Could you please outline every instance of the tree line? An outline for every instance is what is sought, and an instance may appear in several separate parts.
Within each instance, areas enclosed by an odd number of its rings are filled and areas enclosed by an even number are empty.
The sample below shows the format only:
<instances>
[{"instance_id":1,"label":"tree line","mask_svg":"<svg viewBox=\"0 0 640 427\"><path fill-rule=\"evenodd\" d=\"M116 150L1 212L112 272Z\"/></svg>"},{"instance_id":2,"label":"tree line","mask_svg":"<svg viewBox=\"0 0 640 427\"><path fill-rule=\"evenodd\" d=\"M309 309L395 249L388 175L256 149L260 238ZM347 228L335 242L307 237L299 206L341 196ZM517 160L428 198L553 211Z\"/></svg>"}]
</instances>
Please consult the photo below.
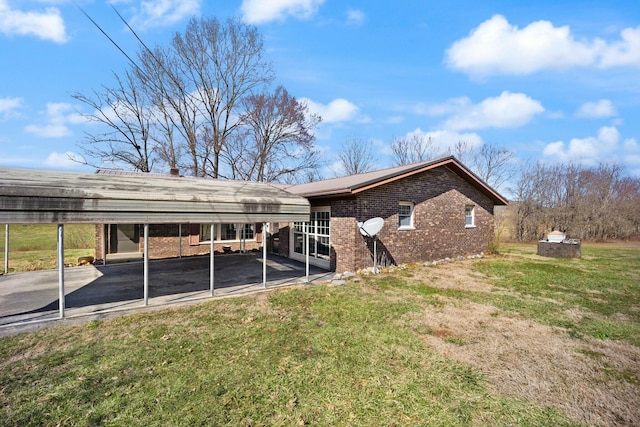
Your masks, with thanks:
<instances>
[{"instance_id":1,"label":"tree line","mask_svg":"<svg viewBox=\"0 0 640 427\"><path fill-rule=\"evenodd\" d=\"M546 238L548 232L555 230L564 231L569 238L592 240L629 239L640 237L640 179L625 176L621 164L603 164L587 168L577 163L547 165L538 163L524 168L517 182L511 206L512 237L520 241L528 241Z\"/></svg>"}]
</instances>

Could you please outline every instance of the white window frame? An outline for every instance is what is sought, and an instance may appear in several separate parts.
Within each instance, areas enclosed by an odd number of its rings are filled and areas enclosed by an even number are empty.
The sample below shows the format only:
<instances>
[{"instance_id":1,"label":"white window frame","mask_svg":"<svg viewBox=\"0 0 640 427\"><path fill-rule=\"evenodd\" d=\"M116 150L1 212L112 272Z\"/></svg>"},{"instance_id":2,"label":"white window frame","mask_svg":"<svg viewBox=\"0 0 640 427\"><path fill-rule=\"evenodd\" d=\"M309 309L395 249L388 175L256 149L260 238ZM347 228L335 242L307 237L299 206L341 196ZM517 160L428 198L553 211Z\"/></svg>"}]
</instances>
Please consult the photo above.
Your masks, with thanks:
<instances>
[{"instance_id":1,"label":"white window frame","mask_svg":"<svg viewBox=\"0 0 640 427\"><path fill-rule=\"evenodd\" d=\"M415 230L414 221L415 204L409 201L400 201L398 207L398 230ZM410 210L409 215L409 225L401 225L402 219L403 217L406 218L406 215L401 214L401 207L409 207Z\"/></svg>"},{"instance_id":2,"label":"white window frame","mask_svg":"<svg viewBox=\"0 0 640 427\"><path fill-rule=\"evenodd\" d=\"M465 208L465 228L474 228L476 227L475 218L475 206L473 205L466 205Z\"/></svg>"},{"instance_id":3,"label":"white window frame","mask_svg":"<svg viewBox=\"0 0 640 427\"><path fill-rule=\"evenodd\" d=\"M309 263L326 269L330 269L331 245L331 241L330 237L331 229L331 211L329 206L311 207L311 214L309 231ZM291 258L300 261L305 262L306 258L304 236L302 239L302 253L296 251L296 235L304 234L305 223L298 222L290 224L290 246L289 250ZM328 218L320 218L328 221L328 227L319 227L318 213L324 213L328 214ZM329 248L329 254L319 254L320 244Z\"/></svg>"},{"instance_id":4,"label":"white window frame","mask_svg":"<svg viewBox=\"0 0 640 427\"><path fill-rule=\"evenodd\" d=\"M222 235L222 223L217 223L212 225L215 227L214 232L214 242L219 243L226 243L239 242L243 240L242 235L244 229L248 224L253 230L253 238L245 238L244 241L249 241L251 242L256 241L255 223L233 223L236 228L236 235L234 239L224 240L220 240L220 236ZM201 224L200 229L199 244L210 244L210 232L202 233L203 227L209 226L209 224Z\"/></svg>"}]
</instances>

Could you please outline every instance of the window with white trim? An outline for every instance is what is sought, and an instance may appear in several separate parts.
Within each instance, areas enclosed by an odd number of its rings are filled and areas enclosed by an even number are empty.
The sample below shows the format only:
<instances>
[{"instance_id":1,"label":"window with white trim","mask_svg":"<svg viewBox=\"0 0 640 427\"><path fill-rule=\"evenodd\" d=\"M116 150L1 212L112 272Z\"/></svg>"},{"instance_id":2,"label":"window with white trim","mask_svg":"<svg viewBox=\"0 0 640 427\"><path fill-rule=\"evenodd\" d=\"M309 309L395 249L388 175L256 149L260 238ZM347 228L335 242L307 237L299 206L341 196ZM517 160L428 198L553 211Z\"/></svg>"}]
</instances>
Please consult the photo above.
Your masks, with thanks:
<instances>
[{"instance_id":1,"label":"window with white trim","mask_svg":"<svg viewBox=\"0 0 640 427\"><path fill-rule=\"evenodd\" d=\"M413 229L414 225L414 204L411 202L399 201L398 220L398 229Z\"/></svg>"},{"instance_id":2,"label":"window with white trim","mask_svg":"<svg viewBox=\"0 0 640 427\"><path fill-rule=\"evenodd\" d=\"M202 242L209 242L211 237L211 230L212 224L200 224L199 240ZM217 227L217 223L216 225L213 225L214 237L214 241L218 239Z\"/></svg>"},{"instance_id":3,"label":"window with white trim","mask_svg":"<svg viewBox=\"0 0 640 427\"><path fill-rule=\"evenodd\" d=\"M213 225L214 229L214 241L226 242L245 240L255 240L255 224L251 223L247 224L221 223ZM210 242L210 236L211 224L200 224L200 228L199 241L202 243Z\"/></svg>"},{"instance_id":4,"label":"window with white trim","mask_svg":"<svg viewBox=\"0 0 640 427\"><path fill-rule=\"evenodd\" d=\"M323 260L329 261L330 257L330 212L329 208L313 208L311 214L310 222L308 231L309 253L310 257ZM293 229L293 252L300 255L306 255L306 248L304 239L305 229L305 222L295 222Z\"/></svg>"},{"instance_id":5,"label":"window with white trim","mask_svg":"<svg viewBox=\"0 0 640 427\"><path fill-rule=\"evenodd\" d=\"M471 228L475 227L475 207L472 205L469 205L465 206L465 227L467 228Z\"/></svg>"}]
</instances>

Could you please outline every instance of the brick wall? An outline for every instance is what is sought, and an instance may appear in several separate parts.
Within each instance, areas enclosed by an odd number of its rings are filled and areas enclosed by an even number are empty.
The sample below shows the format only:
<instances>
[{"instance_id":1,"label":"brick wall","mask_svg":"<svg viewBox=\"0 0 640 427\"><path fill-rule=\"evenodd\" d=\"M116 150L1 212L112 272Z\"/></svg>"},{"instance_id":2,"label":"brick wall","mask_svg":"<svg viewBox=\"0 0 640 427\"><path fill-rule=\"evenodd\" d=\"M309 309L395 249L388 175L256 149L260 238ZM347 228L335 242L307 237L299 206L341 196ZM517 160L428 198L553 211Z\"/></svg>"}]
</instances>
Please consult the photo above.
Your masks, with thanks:
<instances>
[{"instance_id":1,"label":"brick wall","mask_svg":"<svg viewBox=\"0 0 640 427\"><path fill-rule=\"evenodd\" d=\"M95 244L95 259L104 259L104 255L105 239L109 237L105 235L105 229L104 231L105 225L103 224L95 224L95 237L96 235Z\"/></svg>"},{"instance_id":2,"label":"brick wall","mask_svg":"<svg viewBox=\"0 0 640 427\"><path fill-rule=\"evenodd\" d=\"M332 257L332 268L339 272L373 266L373 240L362 236L357 227L357 222L381 216L386 222L378 236L377 247L378 261L395 264L433 260L462 255L475 254L485 251L493 234L493 202L467 182L445 167L432 170L367 190L351 198L331 200L331 242L336 255ZM401 201L414 202L414 230L398 230L398 206ZM474 205L475 227L465 228L465 206ZM318 205L327 203L318 201Z\"/></svg>"},{"instance_id":3,"label":"brick wall","mask_svg":"<svg viewBox=\"0 0 640 427\"><path fill-rule=\"evenodd\" d=\"M358 208L356 196L348 198L336 199L331 201L330 243L332 248L330 262L331 270L342 272L349 270L354 271L355 267L358 263L358 249L364 244L357 226Z\"/></svg>"},{"instance_id":4,"label":"brick wall","mask_svg":"<svg viewBox=\"0 0 640 427\"><path fill-rule=\"evenodd\" d=\"M570 243L560 242L539 241L537 245L537 255L546 257L567 258L581 258L581 242L577 240Z\"/></svg>"}]
</instances>

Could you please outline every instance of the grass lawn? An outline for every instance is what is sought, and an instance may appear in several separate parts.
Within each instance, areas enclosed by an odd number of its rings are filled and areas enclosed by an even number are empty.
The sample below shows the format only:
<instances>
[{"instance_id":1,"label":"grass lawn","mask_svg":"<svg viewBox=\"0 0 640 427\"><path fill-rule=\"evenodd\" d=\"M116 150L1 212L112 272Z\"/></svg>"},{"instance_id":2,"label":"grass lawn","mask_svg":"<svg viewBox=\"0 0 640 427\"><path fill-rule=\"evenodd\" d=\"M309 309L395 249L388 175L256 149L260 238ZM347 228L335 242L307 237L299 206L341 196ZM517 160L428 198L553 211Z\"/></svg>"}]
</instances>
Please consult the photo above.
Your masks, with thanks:
<instances>
[{"instance_id":1,"label":"grass lawn","mask_svg":"<svg viewBox=\"0 0 640 427\"><path fill-rule=\"evenodd\" d=\"M31 271L57 268L57 224L39 224L21 225L11 224L9 230L9 272ZM65 264L76 264L78 257L95 255L95 225L87 224L69 224L64 226L65 250ZM0 272L4 272L4 256L5 250L4 225L0 242L0 250L3 260L0 266Z\"/></svg>"},{"instance_id":2,"label":"grass lawn","mask_svg":"<svg viewBox=\"0 0 640 427\"><path fill-rule=\"evenodd\" d=\"M488 313L483 325L473 321L474 328L489 330L491 318L505 322L529 322L531 334L542 330L578 345L618 341L632 352L638 350L640 246L584 246L581 260L543 259L535 256L534 246L502 246L505 255L432 267L410 266L342 286L322 285L285 289L240 298L213 300L197 305L67 326L57 326L35 332L0 338L0 425L294 425L398 426L403 425L486 425L553 426L590 424L555 405L502 390L495 381L497 373L457 358L455 352L479 347L483 354L499 335L488 339L463 333L471 331L471 321L463 318L469 307L482 307ZM632 368L608 364L601 353L597 362L609 366L605 376L597 377L598 387L613 384L631 390L630 401L640 395L639 373ZM436 317L457 309L459 323L470 326L455 332L454 320L433 322ZM596 351L584 356L584 363L596 363ZM464 282L477 279L483 286Z\"/></svg>"},{"instance_id":3,"label":"grass lawn","mask_svg":"<svg viewBox=\"0 0 640 427\"><path fill-rule=\"evenodd\" d=\"M565 328L577 336L588 335L601 339L625 340L640 348L640 244L603 244L583 245L582 258L563 260L533 256L536 249L530 246L509 245L505 246L507 256L476 265L477 269L489 275L497 286L516 291L514 295L495 296L492 303L501 308L522 313L526 316L548 324Z\"/></svg>"}]
</instances>

